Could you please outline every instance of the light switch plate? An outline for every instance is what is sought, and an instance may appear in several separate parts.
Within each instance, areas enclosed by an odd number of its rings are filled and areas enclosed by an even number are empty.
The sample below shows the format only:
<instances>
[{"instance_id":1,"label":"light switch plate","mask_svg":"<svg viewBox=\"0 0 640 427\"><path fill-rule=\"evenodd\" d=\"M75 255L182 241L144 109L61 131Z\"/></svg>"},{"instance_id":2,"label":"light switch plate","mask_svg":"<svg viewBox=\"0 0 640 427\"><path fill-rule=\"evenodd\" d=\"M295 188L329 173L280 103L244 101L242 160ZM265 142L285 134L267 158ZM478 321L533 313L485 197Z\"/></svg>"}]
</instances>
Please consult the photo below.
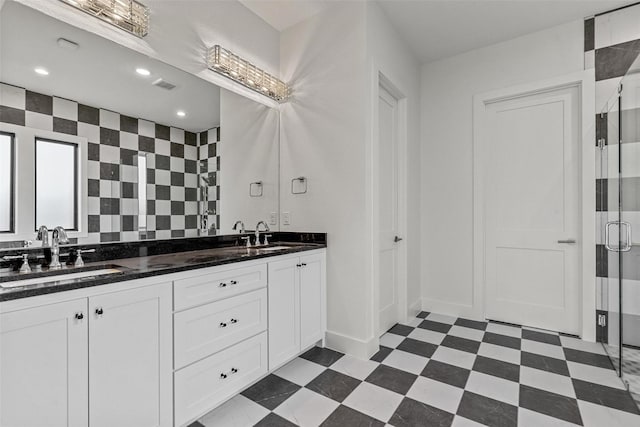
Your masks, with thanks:
<instances>
[{"instance_id":1,"label":"light switch plate","mask_svg":"<svg viewBox=\"0 0 640 427\"><path fill-rule=\"evenodd\" d=\"M283 212L282 215L282 221L283 225L290 225L290 213L288 212Z\"/></svg>"},{"instance_id":2,"label":"light switch plate","mask_svg":"<svg viewBox=\"0 0 640 427\"><path fill-rule=\"evenodd\" d=\"M269 221L269 225L277 225L277 213L275 212L271 212L270 215Z\"/></svg>"}]
</instances>

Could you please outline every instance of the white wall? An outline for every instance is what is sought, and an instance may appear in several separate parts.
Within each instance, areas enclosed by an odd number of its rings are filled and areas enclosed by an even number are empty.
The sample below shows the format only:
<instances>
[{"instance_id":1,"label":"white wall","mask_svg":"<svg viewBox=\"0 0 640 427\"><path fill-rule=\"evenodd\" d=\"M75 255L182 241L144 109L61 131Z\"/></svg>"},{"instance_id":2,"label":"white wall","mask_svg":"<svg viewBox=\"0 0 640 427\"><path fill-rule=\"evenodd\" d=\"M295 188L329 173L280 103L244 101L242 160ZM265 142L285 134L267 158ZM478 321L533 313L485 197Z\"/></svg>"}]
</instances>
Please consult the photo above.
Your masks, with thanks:
<instances>
[{"instance_id":1,"label":"white wall","mask_svg":"<svg viewBox=\"0 0 640 427\"><path fill-rule=\"evenodd\" d=\"M472 317L479 307L473 307L473 228L472 101L473 95L491 90L580 71L583 69L583 21L580 20L422 66L422 106L421 110L422 142L421 210L422 226L422 285L424 310Z\"/></svg>"}]
</instances>

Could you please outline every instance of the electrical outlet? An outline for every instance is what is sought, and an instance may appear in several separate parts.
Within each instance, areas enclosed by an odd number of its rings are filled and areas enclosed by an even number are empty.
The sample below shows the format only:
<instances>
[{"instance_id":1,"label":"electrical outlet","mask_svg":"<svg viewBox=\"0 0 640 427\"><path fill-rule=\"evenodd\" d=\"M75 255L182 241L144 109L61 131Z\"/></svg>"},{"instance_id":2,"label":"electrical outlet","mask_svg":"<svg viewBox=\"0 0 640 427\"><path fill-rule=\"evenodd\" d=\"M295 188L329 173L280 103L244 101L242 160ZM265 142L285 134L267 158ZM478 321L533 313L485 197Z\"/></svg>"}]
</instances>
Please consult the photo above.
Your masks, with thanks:
<instances>
[{"instance_id":1,"label":"electrical outlet","mask_svg":"<svg viewBox=\"0 0 640 427\"><path fill-rule=\"evenodd\" d=\"M277 213L275 212L271 212L270 215L269 221L269 225L277 225Z\"/></svg>"},{"instance_id":2,"label":"electrical outlet","mask_svg":"<svg viewBox=\"0 0 640 427\"><path fill-rule=\"evenodd\" d=\"M290 225L290 213L288 212L283 212L282 215L282 221L283 225Z\"/></svg>"}]
</instances>

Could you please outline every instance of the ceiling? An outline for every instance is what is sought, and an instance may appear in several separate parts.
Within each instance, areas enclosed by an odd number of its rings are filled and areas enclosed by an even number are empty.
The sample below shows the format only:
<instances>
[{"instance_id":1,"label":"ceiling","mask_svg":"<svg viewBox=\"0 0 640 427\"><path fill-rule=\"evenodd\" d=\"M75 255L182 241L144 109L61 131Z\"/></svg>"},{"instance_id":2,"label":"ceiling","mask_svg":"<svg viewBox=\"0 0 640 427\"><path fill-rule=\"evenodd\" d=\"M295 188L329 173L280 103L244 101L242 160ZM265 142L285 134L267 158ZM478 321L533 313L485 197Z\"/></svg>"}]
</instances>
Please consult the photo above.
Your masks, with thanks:
<instances>
[{"instance_id":1,"label":"ceiling","mask_svg":"<svg viewBox=\"0 0 640 427\"><path fill-rule=\"evenodd\" d=\"M16 2L6 2L0 11L0 81L41 93L69 99L91 106L110 110L134 117L197 132L220 125L220 89L211 83L98 36L69 25ZM61 48L56 41L60 38L71 40L80 46L75 50ZM151 84L159 78L177 86L170 91ZM150 70L151 75L145 78L134 71L140 67ZM34 72L35 67L44 67L50 74L42 77ZM185 111L186 117L180 117L176 114L178 110Z\"/></svg>"},{"instance_id":2,"label":"ceiling","mask_svg":"<svg viewBox=\"0 0 640 427\"><path fill-rule=\"evenodd\" d=\"M278 31L282 31L290 27L311 17L326 8L330 2L319 0L238 0L245 6Z\"/></svg>"}]
</instances>

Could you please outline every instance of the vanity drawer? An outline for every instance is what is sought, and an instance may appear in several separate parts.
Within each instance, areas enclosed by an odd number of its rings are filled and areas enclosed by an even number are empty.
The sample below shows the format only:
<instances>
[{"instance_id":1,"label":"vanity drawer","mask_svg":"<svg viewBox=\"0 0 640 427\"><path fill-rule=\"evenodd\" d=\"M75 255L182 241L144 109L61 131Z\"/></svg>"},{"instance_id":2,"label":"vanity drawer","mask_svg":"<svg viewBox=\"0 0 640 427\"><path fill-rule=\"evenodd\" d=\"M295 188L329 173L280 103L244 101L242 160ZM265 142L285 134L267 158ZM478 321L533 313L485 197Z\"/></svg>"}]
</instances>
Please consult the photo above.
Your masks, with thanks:
<instances>
[{"instance_id":1,"label":"vanity drawer","mask_svg":"<svg viewBox=\"0 0 640 427\"><path fill-rule=\"evenodd\" d=\"M219 351L267 329L267 288L255 291L187 310L174 314L174 361L176 370L180 368Z\"/></svg>"},{"instance_id":2,"label":"vanity drawer","mask_svg":"<svg viewBox=\"0 0 640 427\"><path fill-rule=\"evenodd\" d=\"M182 426L211 410L224 401L267 373L267 333L263 332L236 345L176 372L174 378L175 419L177 426Z\"/></svg>"},{"instance_id":3,"label":"vanity drawer","mask_svg":"<svg viewBox=\"0 0 640 427\"><path fill-rule=\"evenodd\" d=\"M216 271L216 269L206 270L199 275L174 281L174 307L176 311L229 297L267 286L267 267L265 263L253 266Z\"/></svg>"}]
</instances>

